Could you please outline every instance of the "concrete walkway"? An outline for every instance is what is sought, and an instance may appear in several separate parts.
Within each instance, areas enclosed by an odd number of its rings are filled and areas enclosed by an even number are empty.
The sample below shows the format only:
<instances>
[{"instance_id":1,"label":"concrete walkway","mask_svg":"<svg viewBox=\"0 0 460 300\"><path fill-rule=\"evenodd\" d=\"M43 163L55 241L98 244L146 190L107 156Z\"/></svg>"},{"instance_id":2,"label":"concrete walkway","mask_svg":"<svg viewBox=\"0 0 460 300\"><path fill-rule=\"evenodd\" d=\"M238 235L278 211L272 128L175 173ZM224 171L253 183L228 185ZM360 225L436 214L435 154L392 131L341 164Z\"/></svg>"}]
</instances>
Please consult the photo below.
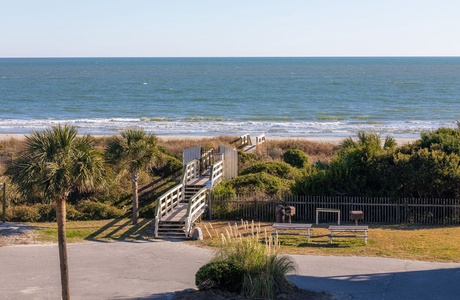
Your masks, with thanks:
<instances>
[{"instance_id":1,"label":"concrete walkway","mask_svg":"<svg viewBox=\"0 0 460 300\"><path fill-rule=\"evenodd\" d=\"M69 263L72 299L98 300L103 299L170 299L173 291L195 287L194 278L196 271L210 259L213 252L207 249L196 248L183 242L161 241L152 242L91 242L68 245ZM427 263L393 259L358 257L328 257L293 255L299 267L299 273L290 277L299 287L315 290L332 292L339 299L460 299L460 264ZM0 246L0 300L25 299L60 299L60 282L58 252L57 245Z\"/></svg>"}]
</instances>

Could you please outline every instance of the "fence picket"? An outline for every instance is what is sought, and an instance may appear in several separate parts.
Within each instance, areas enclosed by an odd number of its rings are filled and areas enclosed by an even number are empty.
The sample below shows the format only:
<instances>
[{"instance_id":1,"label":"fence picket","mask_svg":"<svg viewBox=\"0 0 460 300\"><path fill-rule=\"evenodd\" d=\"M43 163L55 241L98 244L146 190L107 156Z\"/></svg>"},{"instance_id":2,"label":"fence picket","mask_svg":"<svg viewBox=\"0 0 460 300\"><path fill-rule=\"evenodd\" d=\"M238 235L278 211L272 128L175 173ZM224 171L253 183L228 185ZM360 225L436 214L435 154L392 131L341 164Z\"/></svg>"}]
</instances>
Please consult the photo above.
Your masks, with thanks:
<instances>
[{"instance_id":1,"label":"fence picket","mask_svg":"<svg viewBox=\"0 0 460 300\"><path fill-rule=\"evenodd\" d=\"M297 212L292 221L303 222L315 222L316 208L337 208L341 210L341 219L345 222L349 221L349 210L363 210L365 223L377 223L398 224L402 223L429 224L460 225L460 199L435 199L404 198L396 199L378 197L374 198L362 197L349 197L339 196L335 197L319 196L290 196L283 198L262 198L246 201L244 196L239 196L234 199L216 196L212 197L215 218L222 219L241 219L263 221L275 221L275 209L277 205L294 206ZM336 215L331 213L320 214L320 222L336 222Z\"/></svg>"}]
</instances>

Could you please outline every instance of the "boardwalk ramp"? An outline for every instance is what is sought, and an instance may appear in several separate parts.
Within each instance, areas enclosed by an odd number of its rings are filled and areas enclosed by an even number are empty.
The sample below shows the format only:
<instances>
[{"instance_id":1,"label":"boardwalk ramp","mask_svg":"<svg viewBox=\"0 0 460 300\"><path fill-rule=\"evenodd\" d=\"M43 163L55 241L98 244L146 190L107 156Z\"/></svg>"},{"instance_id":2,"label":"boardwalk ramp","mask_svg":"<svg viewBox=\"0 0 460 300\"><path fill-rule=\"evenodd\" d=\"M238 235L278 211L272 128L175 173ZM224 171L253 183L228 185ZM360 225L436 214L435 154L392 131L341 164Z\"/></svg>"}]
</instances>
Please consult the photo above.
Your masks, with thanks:
<instances>
[{"instance_id":1,"label":"boardwalk ramp","mask_svg":"<svg viewBox=\"0 0 460 300\"><path fill-rule=\"evenodd\" d=\"M254 140L255 143L253 143L253 140L249 134L246 134L241 136L232 143L234 144L237 148L246 153L255 153L259 151L260 149L261 144L263 144L266 140L266 138L264 134L255 137Z\"/></svg>"},{"instance_id":2,"label":"boardwalk ramp","mask_svg":"<svg viewBox=\"0 0 460 300\"><path fill-rule=\"evenodd\" d=\"M190 161L185 165L181 182L157 199L155 217L155 238L188 238L191 234L192 229L196 220L203 214L207 207L209 189L213 186L221 181L223 177L223 155L219 155L213 151L206 151L200 159L194 159Z\"/></svg>"}]
</instances>

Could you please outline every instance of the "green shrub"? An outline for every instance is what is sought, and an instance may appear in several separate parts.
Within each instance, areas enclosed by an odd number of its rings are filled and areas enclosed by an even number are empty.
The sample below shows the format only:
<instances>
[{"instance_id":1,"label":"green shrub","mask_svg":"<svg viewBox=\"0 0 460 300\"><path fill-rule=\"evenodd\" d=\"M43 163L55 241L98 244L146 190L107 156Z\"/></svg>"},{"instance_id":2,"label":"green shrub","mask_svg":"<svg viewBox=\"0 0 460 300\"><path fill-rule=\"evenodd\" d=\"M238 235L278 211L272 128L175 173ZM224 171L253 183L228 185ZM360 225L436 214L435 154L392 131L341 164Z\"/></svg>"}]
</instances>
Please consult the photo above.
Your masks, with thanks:
<instances>
[{"instance_id":1,"label":"green shrub","mask_svg":"<svg viewBox=\"0 0 460 300\"><path fill-rule=\"evenodd\" d=\"M425 133L421 135L420 144L421 147L435 150L439 149L448 154L455 153L460 156L460 129L444 128L440 128L430 133Z\"/></svg>"},{"instance_id":2,"label":"green shrub","mask_svg":"<svg viewBox=\"0 0 460 300\"><path fill-rule=\"evenodd\" d=\"M82 214L81 218L85 220L100 220L116 218L124 216L124 211L120 209L104 203L96 202L86 200L79 203L76 208Z\"/></svg>"},{"instance_id":3,"label":"green shrub","mask_svg":"<svg viewBox=\"0 0 460 300\"><path fill-rule=\"evenodd\" d=\"M36 206L39 212L40 218L38 221L43 222L55 222L56 220L56 208L55 204L37 204ZM69 204L66 205L66 211L68 208Z\"/></svg>"},{"instance_id":4,"label":"green shrub","mask_svg":"<svg viewBox=\"0 0 460 300\"><path fill-rule=\"evenodd\" d=\"M234 196L235 196L235 191L231 184L230 183L224 180L220 182L220 183L213 187L212 192L212 197L224 197L230 199Z\"/></svg>"},{"instance_id":5,"label":"green shrub","mask_svg":"<svg viewBox=\"0 0 460 300\"><path fill-rule=\"evenodd\" d=\"M17 222L36 222L40 219L40 215L38 210L36 206L21 205L12 207L8 210L7 209L8 217L9 222L10 221Z\"/></svg>"},{"instance_id":6,"label":"green shrub","mask_svg":"<svg viewBox=\"0 0 460 300\"><path fill-rule=\"evenodd\" d=\"M236 177L229 181L229 184L234 188L236 193L242 195L255 194L255 193L271 195L283 195L289 191L290 183L289 181L283 180L275 176L265 173L258 173L254 174L249 174Z\"/></svg>"},{"instance_id":7,"label":"green shrub","mask_svg":"<svg viewBox=\"0 0 460 300\"><path fill-rule=\"evenodd\" d=\"M278 295L291 292L293 286L286 278L287 274L296 270L296 266L292 259L288 256L280 256L275 252L279 245L277 241L273 243L266 237L267 244L263 244L259 242L259 233L252 232L254 234L243 237L239 233L234 231L231 227L229 232L227 229L227 238L222 237L223 241L219 252L216 253L213 262L206 265L199 270L196 275L196 284L200 289L213 288L219 288L239 293L251 298L270 299L275 299Z\"/></svg>"},{"instance_id":8,"label":"green shrub","mask_svg":"<svg viewBox=\"0 0 460 300\"><path fill-rule=\"evenodd\" d=\"M156 202L152 203L151 203L141 208L140 208L139 212L139 216L142 218L154 218L155 216L155 214Z\"/></svg>"},{"instance_id":9,"label":"green shrub","mask_svg":"<svg viewBox=\"0 0 460 300\"><path fill-rule=\"evenodd\" d=\"M297 173L295 169L290 165L284 162L279 162L271 161L269 162L263 162L257 163L251 166L244 169L240 172L240 176L241 175L253 174L262 172L278 177L285 179L289 179L292 180L296 178Z\"/></svg>"},{"instance_id":10,"label":"green shrub","mask_svg":"<svg viewBox=\"0 0 460 300\"><path fill-rule=\"evenodd\" d=\"M283 153L283 161L296 168L303 169L307 167L310 163L310 159L306 153L298 149L291 149Z\"/></svg>"},{"instance_id":11,"label":"green shrub","mask_svg":"<svg viewBox=\"0 0 460 300\"><path fill-rule=\"evenodd\" d=\"M161 165L154 168L153 171L154 174L160 176L164 178L173 176L177 174L178 172L182 171L183 166L182 162L178 159L171 156L169 157L168 157L165 163Z\"/></svg>"},{"instance_id":12,"label":"green shrub","mask_svg":"<svg viewBox=\"0 0 460 300\"><path fill-rule=\"evenodd\" d=\"M197 287L201 290L206 290L215 288L232 292L241 292L242 287L244 278L244 271L241 265L232 261L215 261L207 264L201 267L197 272L195 276L195 283Z\"/></svg>"},{"instance_id":13,"label":"green shrub","mask_svg":"<svg viewBox=\"0 0 460 300\"><path fill-rule=\"evenodd\" d=\"M66 211L67 219L70 220L85 220L84 214L77 209L74 205L68 204L66 206Z\"/></svg>"}]
</instances>

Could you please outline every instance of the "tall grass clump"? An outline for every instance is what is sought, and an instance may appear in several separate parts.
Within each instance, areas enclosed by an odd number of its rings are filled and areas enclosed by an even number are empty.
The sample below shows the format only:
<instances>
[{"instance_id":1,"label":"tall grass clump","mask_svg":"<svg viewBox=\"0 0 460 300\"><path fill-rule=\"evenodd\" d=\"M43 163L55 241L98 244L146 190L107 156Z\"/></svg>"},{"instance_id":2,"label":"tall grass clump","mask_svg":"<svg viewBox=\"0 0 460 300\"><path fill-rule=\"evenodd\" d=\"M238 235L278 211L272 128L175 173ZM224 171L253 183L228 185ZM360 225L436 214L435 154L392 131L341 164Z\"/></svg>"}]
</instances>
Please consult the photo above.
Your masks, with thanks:
<instances>
[{"instance_id":1,"label":"tall grass clump","mask_svg":"<svg viewBox=\"0 0 460 300\"><path fill-rule=\"evenodd\" d=\"M292 259L288 256L283 256L276 254L279 247L277 237L273 238L265 232L264 238L261 239L260 226L251 225L246 222L242 222L245 229L249 229L249 233L241 234L237 225L226 228L224 233L220 233L220 237L222 241L220 248L211 262L200 269L196 275L196 283L199 289L210 289L212 288L221 289L242 294L247 297L254 298L273 299L280 294L287 294L292 291L294 286L286 279L286 275L296 271L296 266ZM266 243L260 243L262 239Z\"/></svg>"}]
</instances>

